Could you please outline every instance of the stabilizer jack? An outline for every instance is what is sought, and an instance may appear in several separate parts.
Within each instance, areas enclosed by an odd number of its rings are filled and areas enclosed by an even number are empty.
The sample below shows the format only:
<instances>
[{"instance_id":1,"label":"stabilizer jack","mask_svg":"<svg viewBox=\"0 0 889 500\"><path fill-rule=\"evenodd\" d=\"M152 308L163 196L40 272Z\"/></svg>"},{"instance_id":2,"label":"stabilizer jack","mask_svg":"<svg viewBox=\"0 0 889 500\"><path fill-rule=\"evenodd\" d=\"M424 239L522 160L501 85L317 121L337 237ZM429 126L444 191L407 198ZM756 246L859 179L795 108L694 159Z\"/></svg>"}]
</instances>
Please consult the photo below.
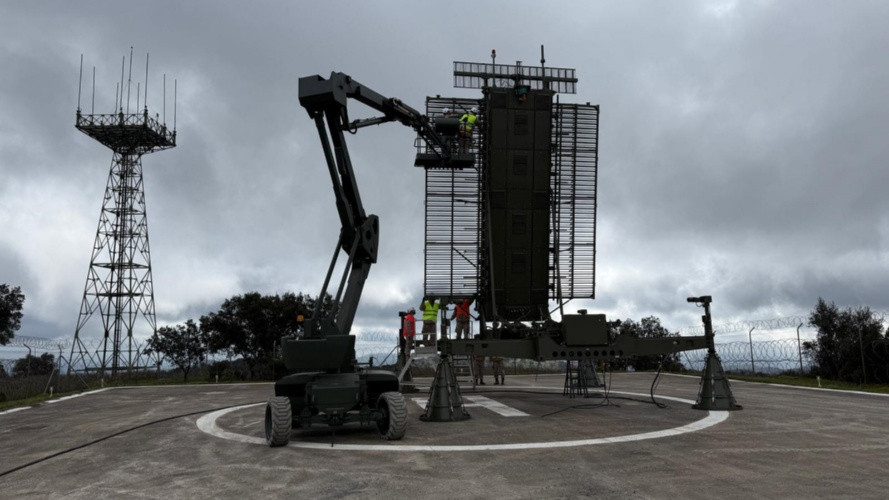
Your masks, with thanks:
<instances>
[{"instance_id":1,"label":"stabilizer jack","mask_svg":"<svg viewBox=\"0 0 889 500\"><path fill-rule=\"evenodd\" d=\"M448 355L442 355L437 367L433 381L430 388L429 398L424 413L420 417L421 421L440 422L445 422L465 420L470 418L469 413L465 410L460 390L452 364Z\"/></svg>"},{"instance_id":2,"label":"stabilizer jack","mask_svg":"<svg viewBox=\"0 0 889 500\"><path fill-rule=\"evenodd\" d=\"M715 349L715 338L713 330L710 310L711 296L703 296L699 297L688 297L688 302L700 304L704 307L705 313L702 317L708 349L705 366L702 376L697 402L693 405L694 409L706 410L729 411L743 409L736 402L731 390L730 384L725 375L721 361Z\"/></svg>"}]
</instances>

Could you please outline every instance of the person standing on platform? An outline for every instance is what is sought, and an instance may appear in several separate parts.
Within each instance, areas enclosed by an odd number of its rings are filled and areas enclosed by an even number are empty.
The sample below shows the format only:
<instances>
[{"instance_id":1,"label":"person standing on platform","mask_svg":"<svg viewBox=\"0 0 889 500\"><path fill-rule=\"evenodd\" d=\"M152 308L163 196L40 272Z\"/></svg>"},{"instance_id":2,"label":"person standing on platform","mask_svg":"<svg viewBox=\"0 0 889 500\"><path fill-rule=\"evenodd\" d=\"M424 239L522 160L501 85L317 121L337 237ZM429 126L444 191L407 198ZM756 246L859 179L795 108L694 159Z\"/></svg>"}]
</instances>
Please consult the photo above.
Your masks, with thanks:
<instances>
[{"instance_id":1,"label":"person standing on platform","mask_svg":"<svg viewBox=\"0 0 889 500\"><path fill-rule=\"evenodd\" d=\"M460 126L459 133L461 138L460 142L461 146L461 152L467 153L472 144L473 131L477 121L478 107L473 106L470 110L462 115L459 120L460 122Z\"/></svg>"},{"instance_id":2,"label":"person standing on platform","mask_svg":"<svg viewBox=\"0 0 889 500\"><path fill-rule=\"evenodd\" d=\"M472 354L473 370L474 385L485 385L483 376L485 356Z\"/></svg>"},{"instance_id":3,"label":"person standing on platform","mask_svg":"<svg viewBox=\"0 0 889 500\"><path fill-rule=\"evenodd\" d=\"M503 358L499 356L491 356L493 374L495 378L495 382L494 385L505 385L505 372L503 364Z\"/></svg>"},{"instance_id":4,"label":"person standing on platform","mask_svg":"<svg viewBox=\"0 0 889 500\"><path fill-rule=\"evenodd\" d=\"M411 308L407 312L403 319L402 331L403 343L404 347L403 354L405 359L411 355L413 349L416 330L415 308Z\"/></svg>"},{"instance_id":5,"label":"person standing on platform","mask_svg":"<svg viewBox=\"0 0 889 500\"><path fill-rule=\"evenodd\" d=\"M424 345L429 345L431 335L431 344L434 345L436 341L436 328L438 315L440 307L440 302L433 297L425 297L420 306L420 310L423 311L422 317L423 321L423 325L422 332Z\"/></svg>"},{"instance_id":6,"label":"person standing on platform","mask_svg":"<svg viewBox=\"0 0 889 500\"><path fill-rule=\"evenodd\" d=\"M456 320L455 334L458 341L464 338L467 340L470 338L470 316L469 309L472 299L464 299L461 303L457 304L451 318Z\"/></svg>"}]
</instances>

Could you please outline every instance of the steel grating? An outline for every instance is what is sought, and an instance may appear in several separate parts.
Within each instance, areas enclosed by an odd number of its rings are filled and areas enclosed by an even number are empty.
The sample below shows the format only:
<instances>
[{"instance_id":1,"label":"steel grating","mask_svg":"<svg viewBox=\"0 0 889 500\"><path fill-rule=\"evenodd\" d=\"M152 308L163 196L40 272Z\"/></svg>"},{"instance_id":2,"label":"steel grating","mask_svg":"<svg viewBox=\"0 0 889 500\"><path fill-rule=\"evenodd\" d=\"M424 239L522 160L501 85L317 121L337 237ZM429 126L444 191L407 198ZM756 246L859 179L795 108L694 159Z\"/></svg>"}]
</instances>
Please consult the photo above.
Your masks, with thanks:
<instances>
[{"instance_id":1,"label":"steel grating","mask_svg":"<svg viewBox=\"0 0 889 500\"><path fill-rule=\"evenodd\" d=\"M597 147L598 139L599 109L598 105L566 104L556 103L553 117L553 175L551 183L552 191L552 228L550 236L550 248L556 251L550 253L550 269L551 299L595 298L596 216L597 173L598 161Z\"/></svg>"},{"instance_id":2,"label":"steel grating","mask_svg":"<svg viewBox=\"0 0 889 500\"><path fill-rule=\"evenodd\" d=\"M551 220L549 268L550 300L563 300L595 297L596 228L599 107L595 105L555 103L552 128L553 135L551 197ZM426 169L425 227L425 275L424 294L429 295L455 297L472 296L480 290L480 267L485 260L481 255L483 219L481 196L483 154L477 154L476 166L467 170ZM455 110L457 115L479 102L473 99L430 97L427 101L427 115L433 118L440 117L445 107Z\"/></svg>"},{"instance_id":3,"label":"steel grating","mask_svg":"<svg viewBox=\"0 0 889 500\"><path fill-rule=\"evenodd\" d=\"M479 155L473 168L459 169L426 169L425 207L425 272L424 294L442 297L471 297L477 292L478 284L480 211L479 188L480 184ZM444 108L449 108L458 116L480 102L476 99L427 97L426 112L431 119L442 117ZM478 153L472 147L469 152ZM483 127L477 125L476 132Z\"/></svg>"}]
</instances>

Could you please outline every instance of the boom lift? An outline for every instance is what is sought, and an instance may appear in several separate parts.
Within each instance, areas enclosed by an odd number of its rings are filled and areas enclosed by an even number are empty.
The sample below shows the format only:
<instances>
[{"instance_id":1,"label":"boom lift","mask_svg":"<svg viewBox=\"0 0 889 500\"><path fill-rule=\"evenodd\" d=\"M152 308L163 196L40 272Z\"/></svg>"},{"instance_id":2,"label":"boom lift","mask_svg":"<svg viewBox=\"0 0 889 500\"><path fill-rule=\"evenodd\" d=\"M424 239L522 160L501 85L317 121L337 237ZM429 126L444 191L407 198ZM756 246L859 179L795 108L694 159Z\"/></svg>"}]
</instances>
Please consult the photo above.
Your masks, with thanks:
<instances>
[{"instance_id":1,"label":"boom lift","mask_svg":"<svg viewBox=\"0 0 889 500\"><path fill-rule=\"evenodd\" d=\"M359 128L395 121L412 128L426 144L426 151L418 155L416 164L428 168L462 168L474 165L474 155L451 150L458 130L458 120L441 119L433 123L426 116L395 98L387 98L342 73L333 72L328 79L315 75L299 79L299 101L316 124L333 187L341 228L335 251L311 318L304 322L302 336L281 340L285 366L294 373L276 381L275 395L267 404L265 418L265 437L270 446L284 446L289 440L292 427L308 426L316 422L337 426L350 422L375 423L384 439L400 439L405 431L407 412L396 374L391 372L358 365L355 354L355 338L350 331L364 285L371 267L377 260L379 221L376 215L365 213L343 132L355 133ZM324 311L322 305L341 251L347 255L347 261L329 311ZM348 103L351 98L383 114L378 117L349 121Z\"/></svg>"}]
</instances>

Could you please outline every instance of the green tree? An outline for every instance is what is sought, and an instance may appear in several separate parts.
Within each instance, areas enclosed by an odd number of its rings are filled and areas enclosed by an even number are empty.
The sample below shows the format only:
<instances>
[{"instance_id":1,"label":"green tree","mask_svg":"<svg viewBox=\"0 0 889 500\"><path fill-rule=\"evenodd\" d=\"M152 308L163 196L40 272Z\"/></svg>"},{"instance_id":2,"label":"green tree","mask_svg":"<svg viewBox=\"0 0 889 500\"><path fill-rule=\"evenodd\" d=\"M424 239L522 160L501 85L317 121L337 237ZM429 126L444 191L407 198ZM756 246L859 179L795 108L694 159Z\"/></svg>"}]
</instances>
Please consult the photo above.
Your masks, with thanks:
<instances>
[{"instance_id":1,"label":"green tree","mask_svg":"<svg viewBox=\"0 0 889 500\"><path fill-rule=\"evenodd\" d=\"M19 287L14 287L10 288L7 284L0 284L0 345L6 345L14 336L14 332L18 330L21 326L22 310L25 298Z\"/></svg>"},{"instance_id":2,"label":"green tree","mask_svg":"<svg viewBox=\"0 0 889 500\"><path fill-rule=\"evenodd\" d=\"M201 363L207 353L206 337L200 330L194 321L188 320L184 325L168 326L158 328L156 333L147 340L148 347L145 354L160 353L183 372L185 383L191 369Z\"/></svg>"},{"instance_id":3,"label":"green tree","mask_svg":"<svg viewBox=\"0 0 889 500\"><path fill-rule=\"evenodd\" d=\"M38 357L30 354L23 358L17 360L13 368L12 373L13 377L21 377L39 375L48 375L52 373L54 369L54 355L48 353L44 353Z\"/></svg>"},{"instance_id":4,"label":"green tree","mask_svg":"<svg viewBox=\"0 0 889 500\"><path fill-rule=\"evenodd\" d=\"M234 356L241 356L249 366L252 373L255 366L272 358L275 346L282 337L296 334L299 315L310 317L316 301L307 295L288 293L282 295L264 296L256 292L251 292L225 300L220 310L200 318L200 326L202 331L207 334L208 345L212 353L223 351ZM325 302L325 308L329 307L329 296Z\"/></svg>"},{"instance_id":5,"label":"green tree","mask_svg":"<svg viewBox=\"0 0 889 500\"><path fill-rule=\"evenodd\" d=\"M885 372L885 364L889 361L883 356L872 356L872 346L885 341L881 322L868 307L849 308L842 310L832 302L828 303L820 297L809 317L809 325L817 328L817 336L814 342L805 343L806 350L812 355L817 373L828 378L859 383L865 382L867 374L870 378Z\"/></svg>"},{"instance_id":6,"label":"green tree","mask_svg":"<svg viewBox=\"0 0 889 500\"><path fill-rule=\"evenodd\" d=\"M677 336L678 334L672 333L662 326L659 318L653 316L649 316L641 319L638 323L629 318L624 321L618 326L617 333L622 334L626 334L638 338L663 338ZM641 371L657 369L663 358L663 369L667 371L680 371L683 367L679 360L678 352L661 356L655 355L636 356L633 361L630 362L636 369Z\"/></svg>"}]
</instances>

